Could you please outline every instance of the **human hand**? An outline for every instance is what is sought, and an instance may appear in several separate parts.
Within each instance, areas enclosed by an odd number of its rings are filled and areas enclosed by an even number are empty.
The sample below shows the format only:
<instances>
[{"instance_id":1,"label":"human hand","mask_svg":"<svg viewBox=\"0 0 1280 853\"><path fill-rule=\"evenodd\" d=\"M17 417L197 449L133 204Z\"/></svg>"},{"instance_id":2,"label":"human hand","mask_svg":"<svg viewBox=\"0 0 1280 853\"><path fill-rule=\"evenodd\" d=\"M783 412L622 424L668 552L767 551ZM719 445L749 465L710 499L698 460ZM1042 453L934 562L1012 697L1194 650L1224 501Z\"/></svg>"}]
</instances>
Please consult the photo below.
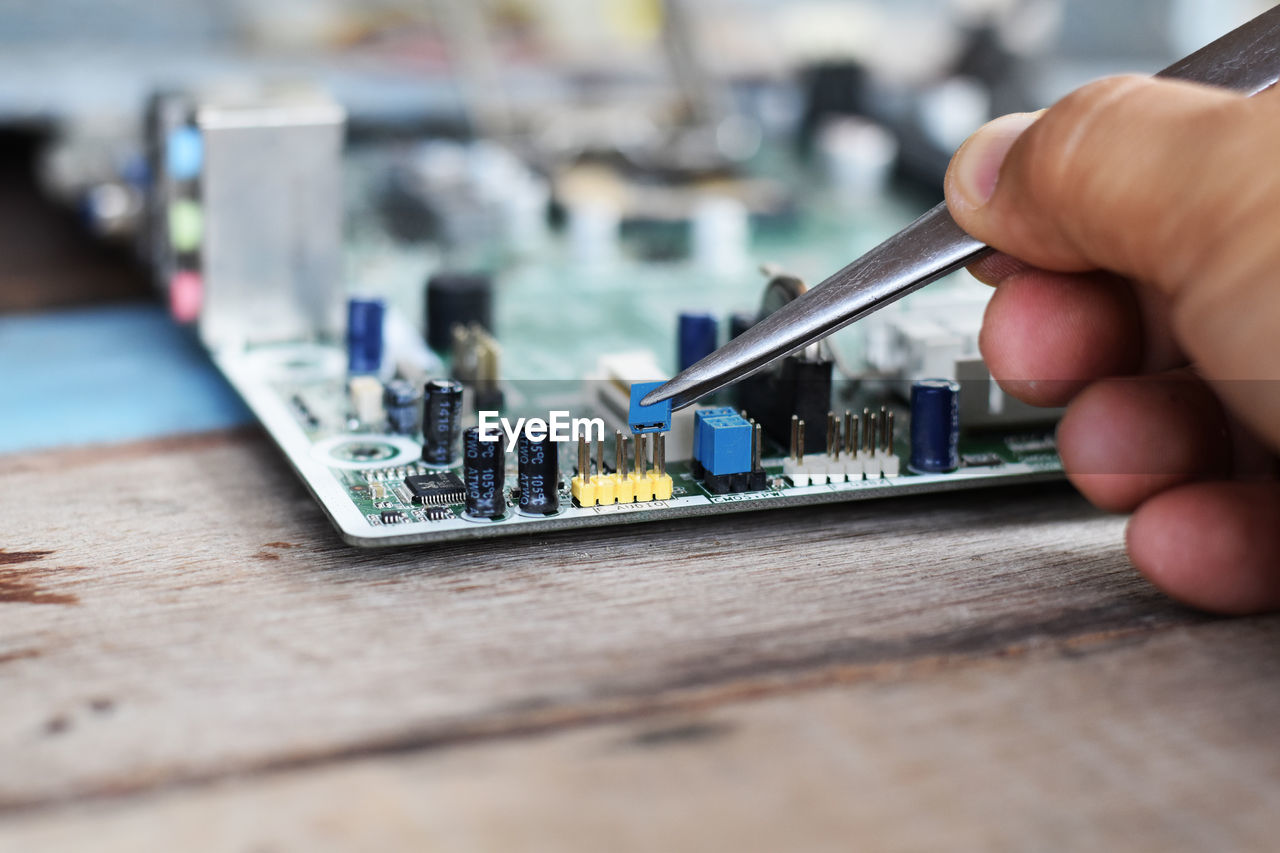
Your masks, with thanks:
<instances>
[{"instance_id":1,"label":"human hand","mask_svg":"<svg viewBox=\"0 0 1280 853\"><path fill-rule=\"evenodd\" d=\"M1280 608L1280 492L1275 455L1280 440L1280 90L1248 98L1224 90L1140 77L1117 77L1090 84L1043 113L1006 116L978 131L956 154L946 180L947 201L955 219L968 233L1001 251L970 270L996 289L985 318L980 345L993 375L1007 392L1034 405L1070 405L1058 431L1059 450L1071 481L1098 507L1133 513L1126 539L1131 560L1150 580L1173 597L1218 613L1250 613Z\"/></svg>"}]
</instances>

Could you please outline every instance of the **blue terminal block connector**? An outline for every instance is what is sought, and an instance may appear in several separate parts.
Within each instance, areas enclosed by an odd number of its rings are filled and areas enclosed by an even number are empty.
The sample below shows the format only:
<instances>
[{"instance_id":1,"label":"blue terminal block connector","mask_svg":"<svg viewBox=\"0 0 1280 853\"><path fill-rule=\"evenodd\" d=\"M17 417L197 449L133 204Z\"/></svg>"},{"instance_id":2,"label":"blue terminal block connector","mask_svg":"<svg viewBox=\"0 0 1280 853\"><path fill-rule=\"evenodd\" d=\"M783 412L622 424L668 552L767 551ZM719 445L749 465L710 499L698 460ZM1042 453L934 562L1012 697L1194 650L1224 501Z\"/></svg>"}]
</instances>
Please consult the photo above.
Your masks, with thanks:
<instances>
[{"instance_id":1,"label":"blue terminal block connector","mask_svg":"<svg viewBox=\"0 0 1280 853\"><path fill-rule=\"evenodd\" d=\"M738 416L738 412L731 407L723 406L697 409L694 414L693 458L695 475L700 479L705 471L700 460L710 455L710 431L705 424L708 419Z\"/></svg>"},{"instance_id":2,"label":"blue terminal block connector","mask_svg":"<svg viewBox=\"0 0 1280 853\"><path fill-rule=\"evenodd\" d=\"M722 476L747 473L752 467L753 426L737 414L728 417L710 418L704 421L707 438L705 451L700 461L708 476Z\"/></svg>"},{"instance_id":3,"label":"blue terminal block connector","mask_svg":"<svg viewBox=\"0 0 1280 853\"><path fill-rule=\"evenodd\" d=\"M672 403L668 401L649 406L641 405L641 400L651 391L661 386L663 382L651 382L647 383L636 383L631 386L628 425L634 434L663 433L670 431L672 419Z\"/></svg>"},{"instance_id":4,"label":"blue terminal block connector","mask_svg":"<svg viewBox=\"0 0 1280 853\"><path fill-rule=\"evenodd\" d=\"M695 433L693 469L694 478L701 481L704 488L714 495L723 495L766 490L768 476L761 463L760 427L731 409L702 409L695 414Z\"/></svg>"}]
</instances>

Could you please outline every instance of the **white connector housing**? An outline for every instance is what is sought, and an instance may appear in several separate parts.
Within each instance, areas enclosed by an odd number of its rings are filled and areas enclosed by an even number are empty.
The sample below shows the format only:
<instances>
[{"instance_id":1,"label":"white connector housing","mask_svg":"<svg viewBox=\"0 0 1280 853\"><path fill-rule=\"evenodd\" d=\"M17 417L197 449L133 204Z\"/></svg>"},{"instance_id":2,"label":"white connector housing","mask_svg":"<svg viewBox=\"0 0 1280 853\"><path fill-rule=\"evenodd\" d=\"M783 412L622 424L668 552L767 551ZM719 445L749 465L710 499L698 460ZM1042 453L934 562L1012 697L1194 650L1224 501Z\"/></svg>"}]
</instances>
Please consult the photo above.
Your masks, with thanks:
<instances>
[{"instance_id":1,"label":"white connector housing","mask_svg":"<svg viewBox=\"0 0 1280 853\"><path fill-rule=\"evenodd\" d=\"M604 418L607 430L620 430L629 436L630 388L634 382L657 381L669 378L657 364L654 354L646 350L605 354L598 358L595 369L585 377L586 397L592 401L595 412ZM693 455L694 423L695 408L691 407L673 413L670 431L666 433L665 446L668 459L690 459Z\"/></svg>"},{"instance_id":2,"label":"white connector housing","mask_svg":"<svg viewBox=\"0 0 1280 853\"><path fill-rule=\"evenodd\" d=\"M1060 418L1064 410L1035 408L1006 395L991 377L979 350L978 339L991 289L971 280L966 283L919 294L870 316L861 322L866 331L864 360L879 374L901 380L901 391L905 399L912 382L923 379L950 379L961 383L960 420L967 427L1013 426L1051 422Z\"/></svg>"},{"instance_id":3,"label":"white connector housing","mask_svg":"<svg viewBox=\"0 0 1280 853\"><path fill-rule=\"evenodd\" d=\"M349 380L348 389L353 411L358 421L365 426L372 426L380 424L385 420L385 412L383 404L383 387L381 382L373 376L356 376Z\"/></svg>"},{"instance_id":4,"label":"white connector housing","mask_svg":"<svg viewBox=\"0 0 1280 853\"><path fill-rule=\"evenodd\" d=\"M901 476L901 461L897 456L886 451L880 450L873 453L859 452L853 456L843 456L837 460L825 454L808 454L798 461L793 457L787 457L783 464L783 473L798 488L819 485L861 481L865 479L896 478Z\"/></svg>"}]
</instances>

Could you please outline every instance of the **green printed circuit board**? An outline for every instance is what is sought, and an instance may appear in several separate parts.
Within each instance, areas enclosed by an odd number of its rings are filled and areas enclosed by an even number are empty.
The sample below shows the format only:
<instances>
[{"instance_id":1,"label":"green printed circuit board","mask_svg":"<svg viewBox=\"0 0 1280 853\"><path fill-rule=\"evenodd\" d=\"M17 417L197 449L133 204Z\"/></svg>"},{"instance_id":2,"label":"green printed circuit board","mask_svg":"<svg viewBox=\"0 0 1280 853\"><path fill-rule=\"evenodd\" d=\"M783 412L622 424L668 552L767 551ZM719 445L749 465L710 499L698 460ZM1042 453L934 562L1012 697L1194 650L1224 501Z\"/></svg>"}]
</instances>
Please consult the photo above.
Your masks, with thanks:
<instances>
[{"instance_id":1,"label":"green printed circuit board","mask_svg":"<svg viewBox=\"0 0 1280 853\"><path fill-rule=\"evenodd\" d=\"M583 250L573 222L526 253L467 257L382 236L372 202L363 211L357 194L346 253L352 303L346 338L219 347L213 357L272 435L347 542L364 547L423 543L988 487L1062 478L1053 436L1059 413L1033 410L1000 393L982 363L976 341L989 291L962 272L699 404L716 409L713 417L687 408L656 434L633 436L628 416L631 383L669 379L682 366L687 314L710 324L713 346L785 303L910 221L920 202L889 196L850 210L824 201L819 189L798 194L805 205L783 217L754 217L741 258L665 257L668 229L639 219L626 226L605 257ZM510 422L562 413L599 423L583 436L538 449L536 478L525 448L468 448L464 432L487 411ZM381 353L372 366L356 371L357 301L378 302ZM913 414L913 384L922 379L944 379L959 389L949 413ZM431 386L456 382L461 394L433 408L428 398Z\"/></svg>"}]
</instances>

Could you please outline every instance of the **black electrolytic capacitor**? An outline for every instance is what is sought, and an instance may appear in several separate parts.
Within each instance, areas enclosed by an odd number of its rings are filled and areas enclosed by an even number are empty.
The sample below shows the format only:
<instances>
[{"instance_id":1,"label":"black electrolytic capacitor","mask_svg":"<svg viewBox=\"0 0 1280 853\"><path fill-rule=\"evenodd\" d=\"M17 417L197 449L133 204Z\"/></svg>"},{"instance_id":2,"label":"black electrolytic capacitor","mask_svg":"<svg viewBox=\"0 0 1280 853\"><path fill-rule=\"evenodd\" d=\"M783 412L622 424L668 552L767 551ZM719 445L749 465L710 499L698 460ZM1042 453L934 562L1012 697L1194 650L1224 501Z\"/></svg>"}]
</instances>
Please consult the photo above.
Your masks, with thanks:
<instances>
[{"instance_id":1,"label":"black electrolytic capacitor","mask_svg":"<svg viewBox=\"0 0 1280 853\"><path fill-rule=\"evenodd\" d=\"M491 519L501 518L505 514L506 504L503 492L505 471L505 452L501 435L495 441L481 441L479 427L470 427L463 432L463 478L466 489L466 514L474 518Z\"/></svg>"},{"instance_id":2,"label":"black electrolytic capacitor","mask_svg":"<svg viewBox=\"0 0 1280 853\"><path fill-rule=\"evenodd\" d=\"M413 383L400 379L392 379L385 384L383 400L388 429L392 434L411 435L416 431L417 419L417 404L418 396Z\"/></svg>"},{"instance_id":3,"label":"black electrolytic capacitor","mask_svg":"<svg viewBox=\"0 0 1280 853\"><path fill-rule=\"evenodd\" d=\"M731 340L740 336L756 324L757 318L755 314L744 312L738 312L730 315L729 320L729 339Z\"/></svg>"},{"instance_id":4,"label":"black electrolytic capacitor","mask_svg":"<svg viewBox=\"0 0 1280 853\"><path fill-rule=\"evenodd\" d=\"M423 439L422 462L435 466L451 466L456 460L456 447L461 428L463 387L461 383L451 380L431 380L425 384L423 399Z\"/></svg>"},{"instance_id":5,"label":"black electrolytic capacitor","mask_svg":"<svg viewBox=\"0 0 1280 853\"><path fill-rule=\"evenodd\" d=\"M428 345L437 352L446 353L453 348L453 326L477 324L493 332L493 279L487 274L437 273L428 280L426 291L426 324Z\"/></svg>"},{"instance_id":6,"label":"black electrolytic capacitor","mask_svg":"<svg viewBox=\"0 0 1280 853\"><path fill-rule=\"evenodd\" d=\"M531 515L550 515L556 513L559 507L559 480L558 445L547 436L539 441L532 441L525 432L520 434L517 445L518 465L519 511Z\"/></svg>"}]
</instances>

